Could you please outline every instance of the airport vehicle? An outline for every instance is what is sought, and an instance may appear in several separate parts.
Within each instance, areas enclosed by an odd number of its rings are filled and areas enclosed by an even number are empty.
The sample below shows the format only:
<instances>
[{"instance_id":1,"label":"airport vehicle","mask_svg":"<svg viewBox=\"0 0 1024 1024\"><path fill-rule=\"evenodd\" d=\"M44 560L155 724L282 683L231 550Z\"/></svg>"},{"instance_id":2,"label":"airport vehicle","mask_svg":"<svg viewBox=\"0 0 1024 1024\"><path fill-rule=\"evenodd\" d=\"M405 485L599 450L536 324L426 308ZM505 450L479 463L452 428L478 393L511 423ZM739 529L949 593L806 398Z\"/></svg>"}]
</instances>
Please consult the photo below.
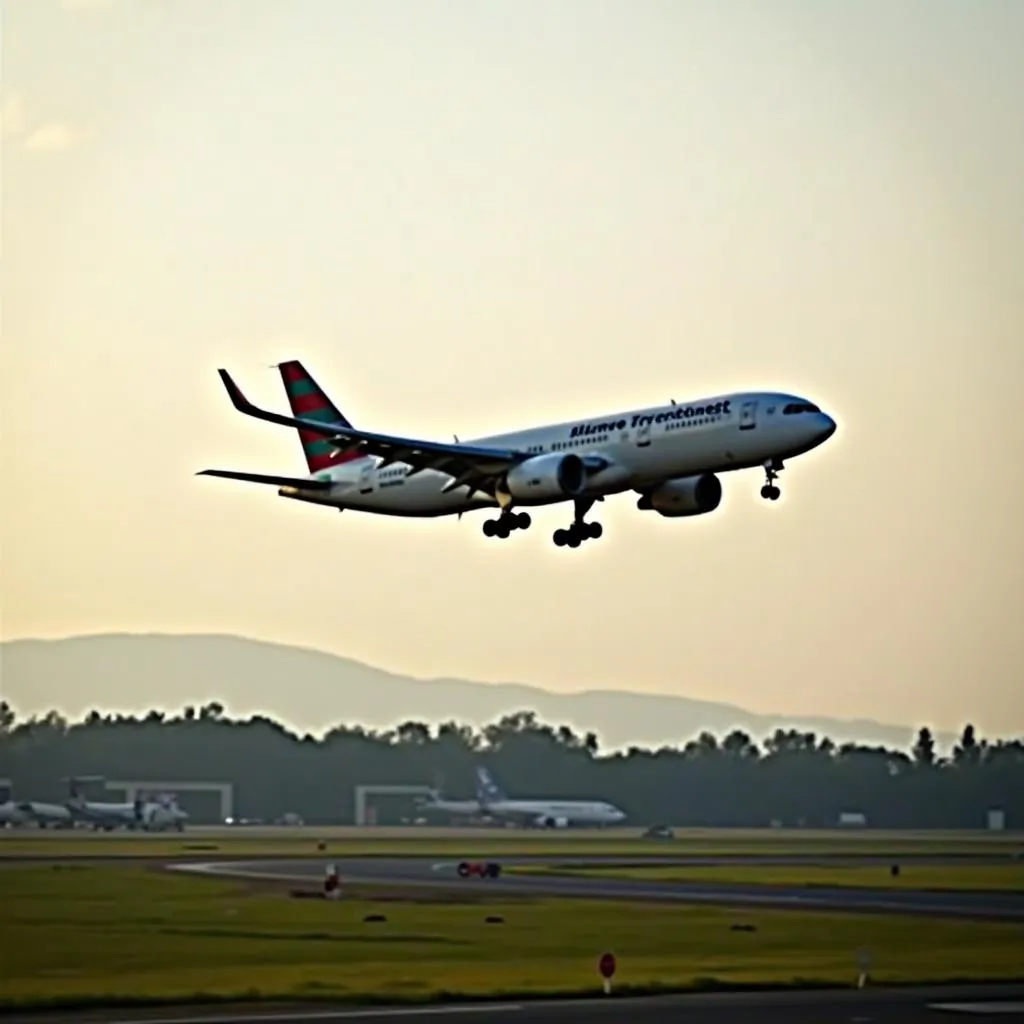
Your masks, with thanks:
<instances>
[{"instance_id":1,"label":"airport vehicle","mask_svg":"<svg viewBox=\"0 0 1024 1024\"><path fill-rule=\"evenodd\" d=\"M463 861L458 864L457 871L459 877L464 878L474 877L479 878L498 878L501 874L501 865L496 862L489 862Z\"/></svg>"},{"instance_id":2,"label":"airport vehicle","mask_svg":"<svg viewBox=\"0 0 1024 1024\"><path fill-rule=\"evenodd\" d=\"M497 507L499 515L482 524L485 536L503 538L532 524L527 508L571 501L575 509L571 525L553 532L554 545L574 548L603 534L602 524L584 520L594 503L621 492L635 491L638 507L672 519L712 513L720 504L723 489L718 474L761 466L766 477L761 496L774 502L781 493L775 481L786 462L819 446L836 432L836 422L812 402L799 396L769 391L726 394L542 426L467 442L438 442L371 432L354 427L297 359L278 364L293 415L282 415L251 404L224 368L217 371L235 409L248 416L297 430L309 471L307 478L206 468L198 474L276 486L281 497L347 510L401 517L435 517Z\"/></svg>"},{"instance_id":3,"label":"airport vehicle","mask_svg":"<svg viewBox=\"0 0 1024 1024\"><path fill-rule=\"evenodd\" d=\"M486 768L477 767L477 800L488 815L496 820L510 822L526 826L545 828L565 828L571 825L603 826L620 824L627 818L624 812L607 801L579 800L509 799L497 785Z\"/></svg>"}]
</instances>

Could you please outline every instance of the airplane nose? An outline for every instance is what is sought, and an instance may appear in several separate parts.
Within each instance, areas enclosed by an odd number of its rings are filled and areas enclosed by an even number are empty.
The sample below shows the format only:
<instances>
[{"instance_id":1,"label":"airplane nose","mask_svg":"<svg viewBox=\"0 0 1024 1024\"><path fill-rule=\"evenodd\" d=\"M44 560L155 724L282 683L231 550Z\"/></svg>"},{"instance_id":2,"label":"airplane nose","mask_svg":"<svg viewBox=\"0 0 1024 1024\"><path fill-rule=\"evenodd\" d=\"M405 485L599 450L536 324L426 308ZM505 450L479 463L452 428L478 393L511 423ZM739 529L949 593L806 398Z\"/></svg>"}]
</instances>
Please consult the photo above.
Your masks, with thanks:
<instances>
[{"instance_id":1,"label":"airplane nose","mask_svg":"<svg viewBox=\"0 0 1024 1024\"><path fill-rule=\"evenodd\" d=\"M828 439L836 432L837 424L831 417L826 414L821 414L822 419L821 440L822 442Z\"/></svg>"}]
</instances>

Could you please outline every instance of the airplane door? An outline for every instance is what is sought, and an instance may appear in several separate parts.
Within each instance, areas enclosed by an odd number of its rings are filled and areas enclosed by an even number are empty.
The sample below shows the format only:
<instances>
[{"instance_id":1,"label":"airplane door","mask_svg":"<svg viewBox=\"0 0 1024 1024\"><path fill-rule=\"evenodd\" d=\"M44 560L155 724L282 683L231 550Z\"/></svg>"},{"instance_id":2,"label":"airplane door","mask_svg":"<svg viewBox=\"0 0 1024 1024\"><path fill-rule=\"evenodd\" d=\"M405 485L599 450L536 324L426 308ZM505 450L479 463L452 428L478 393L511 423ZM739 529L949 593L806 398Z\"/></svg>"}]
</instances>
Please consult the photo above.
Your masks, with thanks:
<instances>
[{"instance_id":1,"label":"airplane door","mask_svg":"<svg viewBox=\"0 0 1024 1024\"><path fill-rule=\"evenodd\" d=\"M636 432L635 439L637 447L646 447L650 445L651 441L651 424L647 424L639 427Z\"/></svg>"},{"instance_id":2,"label":"airplane door","mask_svg":"<svg viewBox=\"0 0 1024 1024\"><path fill-rule=\"evenodd\" d=\"M744 430L754 429L756 425L757 401L749 401L743 403L740 410L739 429Z\"/></svg>"},{"instance_id":3,"label":"airplane door","mask_svg":"<svg viewBox=\"0 0 1024 1024\"><path fill-rule=\"evenodd\" d=\"M375 467L372 462L368 462L363 467L360 473L359 480L359 489L360 493L366 495L372 493L374 485L374 475Z\"/></svg>"}]
</instances>

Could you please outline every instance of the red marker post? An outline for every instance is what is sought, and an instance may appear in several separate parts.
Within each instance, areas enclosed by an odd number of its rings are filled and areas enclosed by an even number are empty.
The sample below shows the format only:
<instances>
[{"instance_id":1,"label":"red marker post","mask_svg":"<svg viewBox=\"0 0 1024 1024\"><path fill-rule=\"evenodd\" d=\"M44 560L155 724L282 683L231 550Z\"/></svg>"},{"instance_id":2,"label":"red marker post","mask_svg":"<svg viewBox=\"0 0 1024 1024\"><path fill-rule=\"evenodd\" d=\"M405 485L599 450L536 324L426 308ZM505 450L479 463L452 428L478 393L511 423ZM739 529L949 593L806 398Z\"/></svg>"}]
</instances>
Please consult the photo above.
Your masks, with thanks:
<instances>
[{"instance_id":1,"label":"red marker post","mask_svg":"<svg viewBox=\"0 0 1024 1024\"><path fill-rule=\"evenodd\" d=\"M325 874L324 887L324 897L327 899L338 899L340 892L340 879L335 865L332 864L327 867Z\"/></svg>"},{"instance_id":2,"label":"red marker post","mask_svg":"<svg viewBox=\"0 0 1024 1024\"><path fill-rule=\"evenodd\" d=\"M611 980L616 971L617 964L615 956L611 952L606 952L599 958L598 968L603 980L604 993L608 996L611 992Z\"/></svg>"}]
</instances>

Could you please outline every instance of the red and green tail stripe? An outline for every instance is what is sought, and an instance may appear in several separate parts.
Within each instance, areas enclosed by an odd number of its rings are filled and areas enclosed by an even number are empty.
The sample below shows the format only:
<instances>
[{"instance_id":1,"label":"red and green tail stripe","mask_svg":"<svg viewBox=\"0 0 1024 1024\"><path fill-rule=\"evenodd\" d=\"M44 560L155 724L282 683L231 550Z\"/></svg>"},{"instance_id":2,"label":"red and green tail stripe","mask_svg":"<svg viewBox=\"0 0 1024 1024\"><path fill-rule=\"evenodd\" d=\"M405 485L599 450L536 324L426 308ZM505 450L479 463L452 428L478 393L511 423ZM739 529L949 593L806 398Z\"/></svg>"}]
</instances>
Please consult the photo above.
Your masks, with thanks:
<instances>
[{"instance_id":1,"label":"red and green tail stripe","mask_svg":"<svg viewBox=\"0 0 1024 1024\"><path fill-rule=\"evenodd\" d=\"M353 426L331 401L299 361L293 360L278 364L293 416L345 427ZM339 464L357 457L356 455L342 456L323 436L301 428L298 432L310 474Z\"/></svg>"}]
</instances>

